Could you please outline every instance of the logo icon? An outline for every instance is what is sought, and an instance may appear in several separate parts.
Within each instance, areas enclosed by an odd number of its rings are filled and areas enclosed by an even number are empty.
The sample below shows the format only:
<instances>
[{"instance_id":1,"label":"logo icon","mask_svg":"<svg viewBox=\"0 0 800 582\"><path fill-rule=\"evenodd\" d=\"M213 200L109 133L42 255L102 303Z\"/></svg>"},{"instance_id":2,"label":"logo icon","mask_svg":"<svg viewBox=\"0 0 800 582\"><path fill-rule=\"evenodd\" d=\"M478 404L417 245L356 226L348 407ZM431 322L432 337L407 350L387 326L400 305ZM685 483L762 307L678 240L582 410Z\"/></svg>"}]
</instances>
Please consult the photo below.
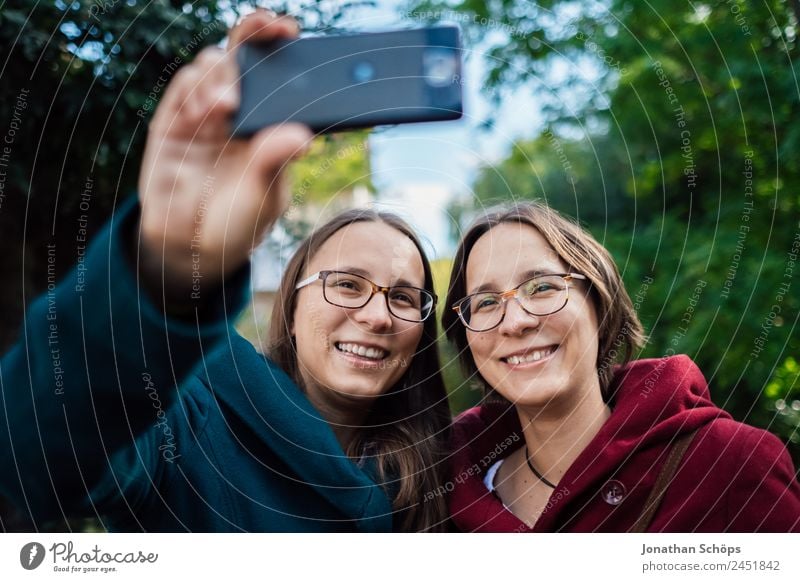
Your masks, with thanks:
<instances>
[{"instance_id":1,"label":"logo icon","mask_svg":"<svg viewBox=\"0 0 800 582\"><path fill-rule=\"evenodd\" d=\"M20 562L23 568L27 570L33 570L40 566L45 557L45 549L42 544L35 542L30 542L23 546L20 552Z\"/></svg>"}]
</instances>

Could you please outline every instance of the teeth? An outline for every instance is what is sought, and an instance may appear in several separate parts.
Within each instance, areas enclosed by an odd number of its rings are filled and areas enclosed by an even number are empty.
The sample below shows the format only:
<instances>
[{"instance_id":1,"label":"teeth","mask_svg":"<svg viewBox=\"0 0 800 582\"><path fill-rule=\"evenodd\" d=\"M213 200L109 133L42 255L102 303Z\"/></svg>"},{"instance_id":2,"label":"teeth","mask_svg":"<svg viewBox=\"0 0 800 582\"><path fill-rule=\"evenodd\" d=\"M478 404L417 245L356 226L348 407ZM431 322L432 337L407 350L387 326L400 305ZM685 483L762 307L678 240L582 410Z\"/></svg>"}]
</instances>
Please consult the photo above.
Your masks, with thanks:
<instances>
[{"instance_id":1,"label":"teeth","mask_svg":"<svg viewBox=\"0 0 800 582\"><path fill-rule=\"evenodd\" d=\"M524 356L511 356L505 359L507 362L513 365L517 365L523 363L538 361L554 352L554 348L546 348L548 349L534 351Z\"/></svg>"},{"instance_id":2,"label":"teeth","mask_svg":"<svg viewBox=\"0 0 800 582\"><path fill-rule=\"evenodd\" d=\"M354 354L359 356L377 360L383 359L386 355L386 351L378 348L369 348L361 345L350 343L337 343L336 346L340 351Z\"/></svg>"}]
</instances>

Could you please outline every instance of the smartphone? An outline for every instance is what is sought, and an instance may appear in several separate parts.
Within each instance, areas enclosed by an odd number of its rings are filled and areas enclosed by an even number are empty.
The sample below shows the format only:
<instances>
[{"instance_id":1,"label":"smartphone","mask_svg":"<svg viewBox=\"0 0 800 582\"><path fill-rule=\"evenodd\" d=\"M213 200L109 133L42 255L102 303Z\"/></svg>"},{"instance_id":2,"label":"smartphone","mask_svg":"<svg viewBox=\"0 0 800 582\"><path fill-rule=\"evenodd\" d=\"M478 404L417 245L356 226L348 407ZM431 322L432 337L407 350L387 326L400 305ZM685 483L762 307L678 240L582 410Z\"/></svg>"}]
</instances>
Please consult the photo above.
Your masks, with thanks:
<instances>
[{"instance_id":1,"label":"smartphone","mask_svg":"<svg viewBox=\"0 0 800 582\"><path fill-rule=\"evenodd\" d=\"M380 125L456 119L462 116L461 52L458 27L438 26L427 28L387 32L311 37L262 43L246 43L238 51L241 93L240 108L233 121L233 134L238 137L249 136L266 126L286 121L306 123L314 132L320 133Z\"/></svg>"}]
</instances>

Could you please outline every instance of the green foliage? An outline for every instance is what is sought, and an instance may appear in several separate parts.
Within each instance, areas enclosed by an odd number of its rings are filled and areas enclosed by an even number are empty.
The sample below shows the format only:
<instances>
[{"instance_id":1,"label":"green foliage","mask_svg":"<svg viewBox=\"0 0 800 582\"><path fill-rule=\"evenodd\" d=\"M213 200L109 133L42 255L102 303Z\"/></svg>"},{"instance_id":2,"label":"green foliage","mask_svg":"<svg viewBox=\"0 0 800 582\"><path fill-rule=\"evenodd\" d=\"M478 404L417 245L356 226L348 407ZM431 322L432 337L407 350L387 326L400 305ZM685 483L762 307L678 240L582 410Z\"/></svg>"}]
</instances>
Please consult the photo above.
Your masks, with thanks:
<instances>
[{"instance_id":1,"label":"green foliage","mask_svg":"<svg viewBox=\"0 0 800 582\"><path fill-rule=\"evenodd\" d=\"M221 14L230 4L209 0L196 5L180 2L99 1L79 0L71 2L21 0L0 10L0 44L6 48L0 88L0 129L4 134L16 126L16 134L7 149L9 171L4 180L0 219L6 257L0 270L3 280L3 319L0 323L0 347L13 340L24 303L46 285L45 244L56 244L56 271L59 276L73 266L85 242L104 222L115 203L135 190L147 121L162 94L164 85L181 64L189 61L203 46L219 41L227 30Z\"/></svg>"},{"instance_id":2,"label":"green foliage","mask_svg":"<svg viewBox=\"0 0 800 582\"><path fill-rule=\"evenodd\" d=\"M796 428L800 423L800 366L794 357L788 356L777 369L766 389L765 393L768 398L775 399L775 407L778 411L774 431L795 444L800 443L800 436Z\"/></svg>"},{"instance_id":3,"label":"green foliage","mask_svg":"<svg viewBox=\"0 0 800 582\"><path fill-rule=\"evenodd\" d=\"M442 373L447 391L450 408L454 416L467 409L476 405L481 400L481 392L476 382L472 381L466 377L460 363L457 352L452 344L448 341L442 331L439 340L439 350L442 367ZM437 321L441 322L441 318L444 310L450 308L445 303L452 264L452 259L438 259L431 262L435 290L439 299L436 312Z\"/></svg>"},{"instance_id":4,"label":"green foliage","mask_svg":"<svg viewBox=\"0 0 800 582\"><path fill-rule=\"evenodd\" d=\"M490 59L485 83L495 98L504 93L493 89L528 85L536 88L548 119L547 131L515 145L508 159L481 172L476 184L478 205L495 199L544 198L557 208L579 218L614 254L652 339L642 355L655 356L684 351L695 359L708 377L714 398L737 417L770 429L788 440L795 459L800 461L800 415L792 406L796 398L796 377L789 371L800 348L798 333L800 271L796 263L800 246L800 144L797 28L800 4L766 0L757 3L732 0L700 3L659 0L648 2L551 0L547 2L465 0L414 5L417 12L458 11L468 37L483 42Z\"/></svg>"},{"instance_id":5,"label":"green foliage","mask_svg":"<svg viewBox=\"0 0 800 582\"><path fill-rule=\"evenodd\" d=\"M357 186L363 186L374 192L374 187L371 180L368 146L368 131L342 133L316 138L308 154L294 163L290 169L294 198L297 203L310 202L323 203L341 192L351 190Z\"/></svg>"},{"instance_id":6,"label":"green foliage","mask_svg":"<svg viewBox=\"0 0 800 582\"><path fill-rule=\"evenodd\" d=\"M629 209L624 182L619 180L626 168L624 161L618 155L606 136L578 141L563 138L549 128L534 139L513 144L511 154L495 167L486 167L479 175L474 186L475 197L482 207L510 200L538 199L546 202L553 207L590 224L601 224L609 215L621 219Z\"/></svg>"}]
</instances>

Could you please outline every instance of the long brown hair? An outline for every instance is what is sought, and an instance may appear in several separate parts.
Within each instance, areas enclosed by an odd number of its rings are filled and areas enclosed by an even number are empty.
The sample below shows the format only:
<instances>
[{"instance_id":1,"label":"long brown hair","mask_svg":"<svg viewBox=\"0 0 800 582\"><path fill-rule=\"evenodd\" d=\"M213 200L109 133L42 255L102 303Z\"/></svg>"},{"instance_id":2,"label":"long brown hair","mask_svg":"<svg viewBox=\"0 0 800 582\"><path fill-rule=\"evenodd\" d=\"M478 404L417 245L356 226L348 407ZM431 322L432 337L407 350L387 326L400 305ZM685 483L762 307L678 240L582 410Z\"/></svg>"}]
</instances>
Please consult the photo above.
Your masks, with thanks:
<instances>
[{"instance_id":1,"label":"long brown hair","mask_svg":"<svg viewBox=\"0 0 800 582\"><path fill-rule=\"evenodd\" d=\"M464 234L454 259L450 283L442 323L447 336L457 347L463 365L468 373L483 382L486 394L497 400L496 396L479 374L469 348L465 329L450 306L467 294L466 267L470 252L480 237L500 223L525 224L533 227L540 233L557 254L570 268L586 276L590 285L590 295L596 310L599 324L597 368L604 399L608 401L612 395L608 393L616 363L629 362L635 349L642 346L645 340L644 331L614 261L609 252L586 231L545 204L534 201L503 207L479 217Z\"/></svg>"},{"instance_id":2,"label":"long brown hair","mask_svg":"<svg viewBox=\"0 0 800 582\"><path fill-rule=\"evenodd\" d=\"M393 495L396 531L442 531L446 528L447 508L442 496L430 495L439 489L444 481L450 415L438 357L436 318L432 315L423 324L423 333L417 350L404 375L388 392L377 399L347 453L354 457L369 456L375 458L379 475ZM297 359L295 341L292 333L296 304L296 287L308 263L327 240L341 229L358 222L382 222L402 233L414 243L422 260L425 278L424 287L433 294L433 278L428 260L418 239L409 225L395 214L365 209L355 209L341 213L317 229L303 241L287 265L273 310L270 328L269 356L303 389Z\"/></svg>"}]
</instances>

